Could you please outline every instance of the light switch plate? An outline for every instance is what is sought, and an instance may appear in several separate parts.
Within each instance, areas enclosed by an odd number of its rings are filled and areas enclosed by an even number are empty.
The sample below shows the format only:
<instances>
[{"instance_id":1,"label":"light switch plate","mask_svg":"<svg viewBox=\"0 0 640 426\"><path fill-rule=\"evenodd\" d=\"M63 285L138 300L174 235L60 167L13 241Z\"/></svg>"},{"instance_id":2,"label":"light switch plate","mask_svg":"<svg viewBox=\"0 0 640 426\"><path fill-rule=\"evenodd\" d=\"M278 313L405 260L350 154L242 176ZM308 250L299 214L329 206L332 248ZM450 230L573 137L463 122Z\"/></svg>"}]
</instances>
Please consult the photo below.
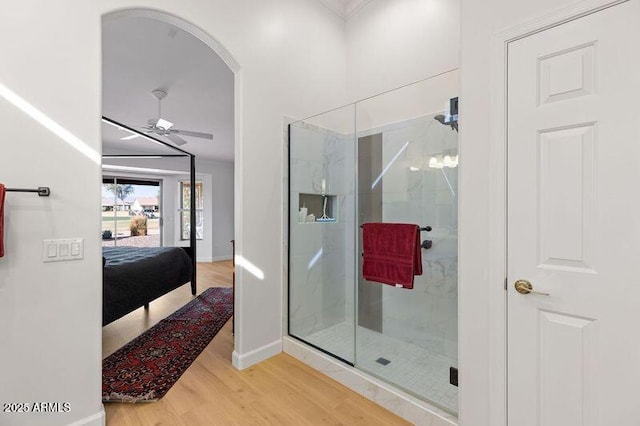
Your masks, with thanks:
<instances>
[{"instance_id":1,"label":"light switch plate","mask_svg":"<svg viewBox=\"0 0 640 426\"><path fill-rule=\"evenodd\" d=\"M46 258L53 258L57 257L57 244L47 244L45 245L44 256Z\"/></svg>"},{"instance_id":2,"label":"light switch plate","mask_svg":"<svg viewBox=\"0 0 640 426\"><path fill-rule=\"evenodd\" d=\"M67 239L49 239L43 241L43 262L47 263L52 262L66 261L83 259L84 255L83 244L83 238L69 238Z\"/></svg>"}]
</instances>

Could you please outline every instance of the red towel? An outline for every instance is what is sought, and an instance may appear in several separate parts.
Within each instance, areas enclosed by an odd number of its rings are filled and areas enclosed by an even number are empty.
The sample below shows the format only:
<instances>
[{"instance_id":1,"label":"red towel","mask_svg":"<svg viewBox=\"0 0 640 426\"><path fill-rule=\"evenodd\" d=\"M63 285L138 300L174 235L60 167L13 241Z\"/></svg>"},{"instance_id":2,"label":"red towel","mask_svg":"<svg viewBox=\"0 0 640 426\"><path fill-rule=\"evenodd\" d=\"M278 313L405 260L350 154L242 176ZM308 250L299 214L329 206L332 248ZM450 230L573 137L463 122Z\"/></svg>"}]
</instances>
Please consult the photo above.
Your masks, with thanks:
<instances>
[{"instance_id":1,"label":"red towel","mask_svg":"<svg viewBox=\"0 0 640 426\"><path fill-rule=\"evenodd\" d=\"M0 184L0 257L4 257L4 236L3 232L4 226L4 202L6 191L4 184Z\"/></svg>"},{"instance_id":2,"label":"red towel","mask_svg":"<svg viewBox=\"0 0 640 426\"><path fill-rule=\"evenodd\" d=\"M422 275L422 269L420 235L419 227L414 224L386 223L365 223L363 227L363 276L366 280L379 282L395 286L399 285L408 289L413 289L414 275Z\"/></svg>"}]
</instances>

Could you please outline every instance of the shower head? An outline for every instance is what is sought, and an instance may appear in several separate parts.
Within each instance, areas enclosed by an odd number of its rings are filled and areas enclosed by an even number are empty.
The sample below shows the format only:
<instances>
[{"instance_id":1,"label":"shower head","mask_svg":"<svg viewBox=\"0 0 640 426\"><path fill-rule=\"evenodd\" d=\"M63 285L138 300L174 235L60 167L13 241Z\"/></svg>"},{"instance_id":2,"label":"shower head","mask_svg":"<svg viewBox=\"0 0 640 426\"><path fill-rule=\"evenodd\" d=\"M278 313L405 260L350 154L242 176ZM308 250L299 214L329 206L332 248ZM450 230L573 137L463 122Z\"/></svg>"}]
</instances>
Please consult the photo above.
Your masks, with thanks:
<instances>
[{"instance_id":1,"label":"shower head","mask_svg":"<svg viewBox=\"0 0 640 426\"><path fill-rule=\"evenodd\" d=\"M444 125L448 125L452 128L451 129L456 131L457 133L458 131L458 125L457 121L452 121L448 123L445 120L445 116L441 114L434 116L435 120Z\"/></svg>"}]
</instances>

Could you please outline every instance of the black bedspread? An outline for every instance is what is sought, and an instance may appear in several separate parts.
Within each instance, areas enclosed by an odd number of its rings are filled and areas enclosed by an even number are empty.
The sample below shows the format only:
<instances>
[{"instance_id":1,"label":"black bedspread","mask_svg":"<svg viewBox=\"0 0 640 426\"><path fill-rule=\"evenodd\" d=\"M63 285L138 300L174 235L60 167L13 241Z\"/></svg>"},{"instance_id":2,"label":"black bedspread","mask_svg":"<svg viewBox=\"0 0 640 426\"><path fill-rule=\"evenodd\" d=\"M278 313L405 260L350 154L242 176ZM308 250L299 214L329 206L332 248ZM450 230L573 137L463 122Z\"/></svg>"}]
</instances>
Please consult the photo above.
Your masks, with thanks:
<instances>
[{"instance_id":1,"label":"black bedspread","mask_svg":"<svg viewBox=\"0 0 640 426\"><path fill-rule=\"evenodd\" d=\"M103 280L103 326L108 324L176 288L190 281L192 276L192 261L183 248L172 247L146 248L130 247L103 247L103 256L105 260Z\"/></svg>"}]
</instances>

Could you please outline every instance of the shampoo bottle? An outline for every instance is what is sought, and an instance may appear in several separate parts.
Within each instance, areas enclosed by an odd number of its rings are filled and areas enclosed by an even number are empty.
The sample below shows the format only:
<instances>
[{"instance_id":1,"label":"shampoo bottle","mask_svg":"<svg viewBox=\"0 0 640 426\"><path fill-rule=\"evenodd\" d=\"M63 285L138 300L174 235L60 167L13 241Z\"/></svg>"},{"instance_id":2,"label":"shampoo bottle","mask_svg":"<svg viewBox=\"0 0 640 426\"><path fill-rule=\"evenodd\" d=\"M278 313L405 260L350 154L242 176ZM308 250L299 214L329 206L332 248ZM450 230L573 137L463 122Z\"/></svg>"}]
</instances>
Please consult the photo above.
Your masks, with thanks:
<instances>
[{"instance_id":1,"label":"shampoo bottle","mask_svg":"<svg viewBox=\"0 0 640 426\"><path fill-rule=\"evenodd\" d=\"M299 222L302 223L306 222L307 217L307 213L308 209L307 209L305 204L302 204L304 205L300 208L299 215Z\"/></svg>"}]
</instances>

